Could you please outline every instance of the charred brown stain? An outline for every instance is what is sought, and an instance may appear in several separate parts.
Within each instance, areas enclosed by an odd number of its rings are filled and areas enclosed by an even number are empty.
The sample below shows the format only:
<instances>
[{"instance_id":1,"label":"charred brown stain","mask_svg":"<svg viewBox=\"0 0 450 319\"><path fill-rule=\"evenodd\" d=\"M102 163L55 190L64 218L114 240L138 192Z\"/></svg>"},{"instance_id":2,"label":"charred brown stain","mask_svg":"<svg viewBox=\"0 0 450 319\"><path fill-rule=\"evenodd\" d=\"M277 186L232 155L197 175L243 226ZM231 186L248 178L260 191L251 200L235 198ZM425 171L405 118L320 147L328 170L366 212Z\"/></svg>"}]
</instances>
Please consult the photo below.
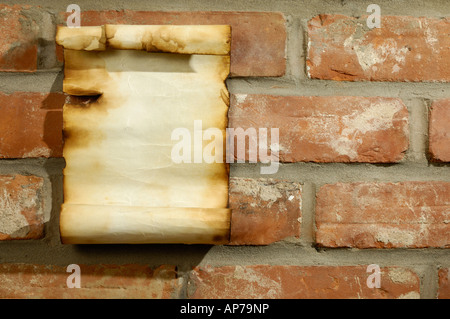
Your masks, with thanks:
<instances>
[{"instance_id":1,"label":"charred brown stain","mask_svg":"<svg viewBox=\"0 0 450 319\"><path fill-rule=\"evenodd\" d=\"M226 235L217 235L213 236L212 242L216 244L227 244L229 241L230 236L230 232L228 231Z\"/></svg>"},{"instance_id":2,"label":"charred brown stain","mask_svg":"<svg viewBox=\"0 0 450 319\"><path fill-rule=\"evenodd\" d=\"M66 155L72 149L91 147L93 145L100 145L105 136L96 126L86 127L85 122L96 123L107 115L109 109L119 107L122 102L120 96L109 97L108 93L117 91L117 85L110 76L106 69L106 64L103 57L102 52L90 52L74 50L64 50L65 54L65 68L64 91L71 95L68 100L63 109L63 137L64 149L63 151Z\"/></svg>"},{"instance_id":3,"label":"charred brown stain","mask_svg":"<svg viewBox=\"0 0 450 319\"><path fill-rule=\"evenodd\" d=\"M106 106L96 100L94 102L85 104L65 104L63 110L63 127L64 153L70 152L71 149L91 147L93 145L99 145L104 138L105 138L104 133L99 130L94 126L90 127L86 127L86 122L88 119L90 123L95 123L98 118L104 117Z\"/></svg>"},{"instance_id":4,"label":"charred brown stain","mask_svg":"<svg viewBox=\"0 0 450 319\"><path fill-rule=\"evenodd\" d=\"M223 114L215 120L218 127L222 127L222 133L223 141L222 139L223 151L223 164L213 163L208 165L214 165L214 171L210 173L207 182L208 186L204 195L206 198L213 197L217 197L217 193L222 193L222 202L220 203L221 207L228 207L229 177L229 171L230 167L228 163L226 163L226 144L227 140L225 128L228 126L228 113L230 102L229 97L229 93L226 86L225 81L230 72L230 56L222 56L215 74L218 74L224 86L220 91L221 101L224 105L216 104L213 108L221 109L223 110ZM228 219L232 219L230 215Z\"/></svg>"},{"instance_id":5,"label":"charred brown stain","mask_svg":"<svg viewBox=\"0 0 450 319\"><path fill-rule=\"evenodd\" d=\"M93 103L97 101L101 96L101 94L97 95L78 96L72 95L67 96L66 100L67 104L69 104L73 106L77 106L82 107L88 106Z\"/></svg>"},{"instance_id":6,"label":"charred brown stain","mask_svg":"<svg viewBox=\"0 0 450 319\"><path fill-rule=\"evenodd\" d=\"M145 32L142 38L142 46L146 51L155 52L171 52L175 53L181 51L186 47L187 43L183 41L178 40L178 41L173 40L170 36L170 30L166 27L161 27L157 32L153 32L149 31Z\"/></svg>"},{"instance_id":7,"label":"charred brown stain","mask_svg":"<svg viewBox=\"0 0 450 319\"><path fill-rule=\"evenodd\" d=\"M227 167L230 165L224 163L223 165L218 165L217 169L214 173L210 174L206 182L207 186L205 191L203 195L205 199L206 198L216 198L220 196L220 202L214 203L219 207L227 207L228 203L228 183L229 175ZM207 165L213 165L212 163Z\"/></svg>"},{"instance_id":8,"label":"charred brown stain","mask_svg":"<svg viewBox=\"0 0 450 319\"><path fill-rule=\"evenodd\" d=\"M230 73L230 56L222 56L221 59L221 63L219 64L219 68L217 71L217 72L222 80L225 81L229 75Z\"/></svg>"},{"instance_id":9,"label":"charred brown stain","mask_svg":"<svg viewBox=\"0 0 450 319\"><path fill-rule=\"evenodd\" d=\"M220 197L222 201L216 203L217 207L227 207L228 203L228 191L229 169L229 165L226 161L226 130L222 128L222 150L223 152L222 163L217 163L215 162L207 164L205 162L205 167L208 171L208 177L205 181L206 185L204 193L202 196L205 198L215 198ZM226 113L223 117L225 122L219 124L219 127L226 127L227 120ZM203 148L208 144L212 142L211 140L203 140ZM194 163L190 165L199 165Z\"/></svg>"},{"instance_id":10,"label":"charred brown stain","mask_svg":"<svg viewBox=\"0 0 450 319\"><path fill-rule=\"evenodd\" d=\"M231 225L231 210L226 208L183 208L183 210L186 210L193 219L198 220L205 224L208 229L214 230L214 233L209 235L203 234L198 234L198 238L199 242L203 242L217 244L225 244L229 242Z\"/></svg>"},{"instance_id":11,"label":"charred brown stain","mask_svg":"<svg viewBox=\"0 0 450 319\"><path fill-rule=\"evenodd\" d=\"M79 95L83 96L96 95L100 95L104 93L105 88L107 88L114 83L106 70L106 65L101 53L103 52L96 52L72 50L65 49L64 52L65 65L64 72L63 91L71 95Z\"/></svg>"},{"instance_id":12,"label":"charred brown stain","mask_svg":"<svg viewBox=\"0 0 450 319\"><path fill-rule=\"evenodd\" d=\"M216 234L212 239L213 243L218 244L227 244L230 242L231 232L231 218L232 210L228 209L226 214L223 218L224 221L221 228L222 234Z\"/></svg>"},{"instance_id":13,"label":"charred brown stain","mask_svg":"<svg viewBox=\"0 0 450 319\"><path fill-rule=\"evenodd\" d=\"M73 148L85 148L89 147L93 145L99 145L104 138L104 133L94 128L90 129L77 125L75 119L75 123L68 121L67 115L63 120L63 128L64 150L65 153ZM72 107L68 105L65 105L65 112L68 113L67 108Z\"/></svg>"}]
</instances>

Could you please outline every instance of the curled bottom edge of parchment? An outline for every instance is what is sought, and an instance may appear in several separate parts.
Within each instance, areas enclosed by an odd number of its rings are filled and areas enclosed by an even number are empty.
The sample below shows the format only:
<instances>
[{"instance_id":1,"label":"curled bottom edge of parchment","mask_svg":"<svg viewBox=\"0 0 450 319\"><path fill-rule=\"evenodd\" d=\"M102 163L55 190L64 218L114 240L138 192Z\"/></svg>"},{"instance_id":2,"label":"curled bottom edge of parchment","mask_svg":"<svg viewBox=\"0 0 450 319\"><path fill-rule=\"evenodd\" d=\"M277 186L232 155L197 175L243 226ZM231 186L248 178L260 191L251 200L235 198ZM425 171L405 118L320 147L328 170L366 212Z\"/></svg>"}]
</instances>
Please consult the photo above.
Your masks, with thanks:
<instances>
[{"instance_id":1,"label":"curled bottom edge of parchment","mask_svg":"<svg viewBox=\"0 0 450 319\"><path fill-rule=\"evenodd\" d=\"M60 226L62 235L61 239L64 244L94 244L98 243L107 244L121 243L140 244L155 242L162 243L207 244L225 244L229 242L230 217L231 211L227 208L164 208L152 207L118 206L63 204L60 217L61 221Z\"/></svg>"}]
</instances>

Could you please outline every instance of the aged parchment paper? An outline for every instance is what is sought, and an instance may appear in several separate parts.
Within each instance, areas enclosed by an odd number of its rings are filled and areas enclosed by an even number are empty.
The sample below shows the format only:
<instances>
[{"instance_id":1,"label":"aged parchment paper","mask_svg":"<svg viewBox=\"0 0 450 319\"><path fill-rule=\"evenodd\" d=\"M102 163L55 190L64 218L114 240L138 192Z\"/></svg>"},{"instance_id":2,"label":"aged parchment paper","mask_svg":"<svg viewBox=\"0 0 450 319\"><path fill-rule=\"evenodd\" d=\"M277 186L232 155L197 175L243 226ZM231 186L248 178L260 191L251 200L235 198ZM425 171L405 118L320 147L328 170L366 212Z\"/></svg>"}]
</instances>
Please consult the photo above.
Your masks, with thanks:
<instances>
[{"instance_id":1,"label":"aged parchment paper","mask_svg":"<svg viewBox=\"0 0 450 319\"><path fill-rule=\"evenodd\" d=\"M58 27L56 42L64 47L65 64L63 89L67 94L82 96L100 96L87 104L65 104L63 109L64 127L64 202L61 209L60 230L63 243L193 243L220 244L228 242L230 225L230 212L228 208L228 166L225 161L210 163L174 163L171 157L172 147L178 142L171 139L172 130L186 127L194 137L194 121L202 120L202 129L217 128L225 134L229 101L229 94L225 84L230 65L230 26L149 26L105 25L106 26L73 28ZM224 154L219 152L215 156L224 158ZM203 141L204 148L210 141ZM194 139L190 148L194 151Z\"/></svg>"}]
</instances>

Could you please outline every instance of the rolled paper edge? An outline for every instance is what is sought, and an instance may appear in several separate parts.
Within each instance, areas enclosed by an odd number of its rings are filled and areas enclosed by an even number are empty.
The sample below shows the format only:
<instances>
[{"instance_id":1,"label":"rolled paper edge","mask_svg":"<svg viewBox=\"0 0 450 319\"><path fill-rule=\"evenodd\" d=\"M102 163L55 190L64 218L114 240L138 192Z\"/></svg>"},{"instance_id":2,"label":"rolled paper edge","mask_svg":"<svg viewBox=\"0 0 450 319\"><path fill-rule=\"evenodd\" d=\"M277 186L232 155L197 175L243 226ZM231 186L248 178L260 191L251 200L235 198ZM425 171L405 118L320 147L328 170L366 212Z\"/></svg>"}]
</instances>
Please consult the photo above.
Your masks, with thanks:
<instances>
[{"instance_id":1,"label":"rolled paper edge","mask_svg":"<svg viewBox=\"0 0 450 319\"><path fill-rule=\"evenodd\" d=\"M185 54L229 55L231 50L231 26L227 25L115 25L107 24L100 26L70 27L64 26L58 26L56 34L56 43L60 45L65 49L92 51L103 51L107 48L116 49L145 50L151 52L159 52Z\"/></svg>"},{"instance_id":2,"label":"rolled paper edge","mask_svg":"<svg viewBox=\"0 0 450 319\"><path fill-rule=\"evenodd\" d=\"M217 245L229 243L230 231L231 210L227 208L204 208L174 207L169 208L129 206L85 205L73 204L61 204L60 229L61 240L63 244L186 244L212 244Z\"/></svg>"},{"instance_id":3,"label":"rolled paper edge","mask_svg":"<svg viewBox=\"0 0 450 319\"><path fill-rule=\"evenodd\" d=\"M229 55L231 48L231 27L228 25L107 25L105 27L108 47L115 49L145 50L151 52L159 52L185 54L218 55Z\"/></svg>"},{"instance_id":4,"label":"rolled paper edge","mask_svg":"<svg viewBox=\"0 0 450 319\"><path fill-rule=\"evenodd\" d=\"M57 44L61 45L65 49L77 50L94 51L104 51L106 48L106 40L105 27L103 26L70 27L62 26L57 26L57 29L55 38Z\"/></svg>"}]
</instances>

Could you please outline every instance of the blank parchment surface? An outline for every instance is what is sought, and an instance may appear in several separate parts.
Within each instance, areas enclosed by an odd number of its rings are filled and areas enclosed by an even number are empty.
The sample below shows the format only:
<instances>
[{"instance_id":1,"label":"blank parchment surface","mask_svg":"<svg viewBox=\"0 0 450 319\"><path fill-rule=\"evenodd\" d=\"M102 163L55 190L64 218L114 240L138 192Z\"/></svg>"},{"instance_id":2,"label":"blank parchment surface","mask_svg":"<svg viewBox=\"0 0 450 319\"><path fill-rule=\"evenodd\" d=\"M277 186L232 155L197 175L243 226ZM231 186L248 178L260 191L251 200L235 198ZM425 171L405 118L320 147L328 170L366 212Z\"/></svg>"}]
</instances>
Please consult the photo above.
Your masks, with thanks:
<instances>
[{"instance_id":1,"label":"blank parchment surface","mask_svg":"<svg viewBox=\"0 0 450 319\"><path fill-rule=\"evenodd\" d=\"M172 147L180 141L170 139L172 132L179 127L188 129L191 136L191 150L194 151L194 121L201 120L203 131L209 128L217 128L225 134L229 101L225 80L229 72L230 26L199 26L196 33L196 26L169 28L162 26L110 26L103 27L86 27L86 33L80 28L58 28L57 42L64 45L65 67L64 92L73 95L99 95L98 99L87 104L65 104L63 109L64 127L64 202L62 206L60 222L61 237L64 243L226 243L229 237L230 213L228 206L228 165L220 160L213 163L174 163L171 157ZM215 152L216 159L223 159L223 153ZM208 34L203 43L199 34ZM203 148L211 141L203 141Z\"/></svg>"}]
</instances>

